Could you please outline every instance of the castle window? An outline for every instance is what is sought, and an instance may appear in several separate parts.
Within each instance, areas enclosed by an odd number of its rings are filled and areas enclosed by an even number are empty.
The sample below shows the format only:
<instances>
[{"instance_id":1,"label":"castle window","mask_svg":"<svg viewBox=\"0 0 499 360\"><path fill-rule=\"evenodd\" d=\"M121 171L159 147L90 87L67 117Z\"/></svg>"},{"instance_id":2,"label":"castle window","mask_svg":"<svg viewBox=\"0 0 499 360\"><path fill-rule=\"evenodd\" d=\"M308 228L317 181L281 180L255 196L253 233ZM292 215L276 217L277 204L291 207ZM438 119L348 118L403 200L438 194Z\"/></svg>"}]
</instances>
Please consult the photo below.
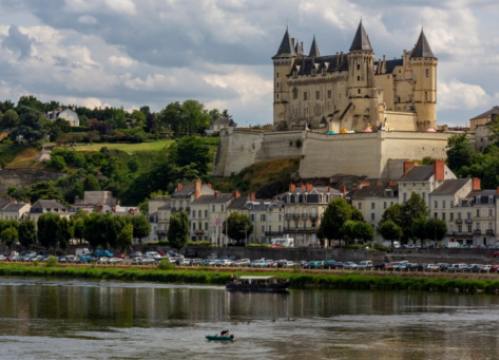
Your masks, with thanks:
<instances>
[{"instance_id":1,"label":"castle window","mask_svg":"<svg viewBox=\"0 0 499 360\"><path fill-rule=\"evenodd\" d=\"M327 95L330 100L332 96L332 91L330 90L328 90Z\"/></svg>"},{"instance_id":2,"label":"castle window","mask_svg":"<svg viewBox=\"0 0 499 360\"><path fill-rule=\"evenodd\" d=\"M292 91L293 95L293 99L295 99L295 101L298 97L298 90L295 86L295 89L294 87Z\"/></svg>"},{"instance_id":3,"label":"castle window","mask_svg":"<svg viewBox=\"0 0 499 360\"><path fill-rule=\"evenodd\" d=\"M316 91L316 100L319 100L320 98L320 91Z\"/></svg>"},{"instance_id":4,"label":"castle window","mask_svg":"<svg viewBox=\"0 0 499 360\"><path fill-rule=\"evenodd\" d=\"M425 77L428 78L429 78L430 74L430 69L425 69Z\"/></svg>"},{"instance_id":5,"label":"castle window","mask_svg":"<svg viewBox=\"0 0 499 360\"><path fill-rule=\"evenodd\" d=\"M356 68L357 66L357 70L360 70L360 64L357 64Z\"/></svg>"},{"instance_id":6,"label":"castle window","mask_svg":"<svg viewBox=\"0 0 499 360\"><path fill-rule=\"evenodd\" d=\"M279 72L276 72L276 78L279 78Z\"/></svg>"},{"instance_id":7,"label":"castle window","mask_svg":"<svg viewBox=\"0 0 499 360\"><path fill-rule=\"evenodd\" d=\"M361 89L357 89L359 90L357 91L359 95L361 93Z\"/></svg>"},{"instance_id":8,"label":"castle window","mask_svg":"<svg viewBox=\"0 0 499 360\"><path fill-rule=\"evenodd\" d=\"M425 101L428 101L428 92L425 91Z\"/></svg>"},{"instance_id":9,"label":"castle window","mask_svg":"<svg viewBox=\"0 0 499 360\"><path fill-rule=\"evenodd\" d=\"M357 76L357 81L360 81L361 77L359 76Z\"/></svg>"},{"instance_id":10,"label":"castle window","mask_svg":"<svg viewBox=\"0 0 499 360\"><path fill-rule=\"evenodd\" d=\"M305 91L303 94L303 99L305 102L308 98L308 93Z\"/></svg>"}]
</instances>

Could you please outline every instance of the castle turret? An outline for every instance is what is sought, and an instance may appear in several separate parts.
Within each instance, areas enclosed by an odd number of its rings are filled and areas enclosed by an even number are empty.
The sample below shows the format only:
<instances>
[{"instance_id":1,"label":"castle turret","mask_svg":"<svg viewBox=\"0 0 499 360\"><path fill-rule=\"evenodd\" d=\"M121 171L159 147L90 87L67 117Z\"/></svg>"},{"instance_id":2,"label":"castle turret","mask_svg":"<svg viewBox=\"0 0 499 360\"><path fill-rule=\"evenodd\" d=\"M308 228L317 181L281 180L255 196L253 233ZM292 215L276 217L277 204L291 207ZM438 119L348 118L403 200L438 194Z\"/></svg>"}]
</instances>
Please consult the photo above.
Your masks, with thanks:
<instances>
[{"instance_id":1,"label":"castle turret","mask_svg":"<svg viewBox=\"0 0 499 360\"><path fill-rule=\"evenodd\" d=\"M293 62L297 55L295 49L295 45L289 34L287 27L286 30L277 52L272 58L274 66L274 91L273 114L273 123L275 128L281 127L280 123L285 125L287 116L286 112L287 106L289 99L289 90L287 82L287 75L290 73Z\"/></svg>"},{"instance_id":2,"label":"castle turret","mask_svg":"<svg viewBox=\"0 0 499 360\"><path fill-rule=\"evenodd\" d=\"M417 122L418 130L424 131L430 128L436 128L436 116L437 66L438 60L434 55L427 40L423 30L421 30L418 40L410 55L410 61L413 71L413 77L415 82L414 91L414 99L415 109L417 116Z\"/></svg>"},{"instance_id":3,"label":"castle turret","mask_svg":"<svg viewBox=\"0 0 499 360\"><path fill-rule=\"evenodd\" d=\"M313 39L309 53L309 57L319 57L320 55L319 47L318 47L315 36L314 35Z\"/></svg>"},{"instance_id":4,"label":"castle turret","mask_svg":"<svg viewBox=\"0 0 499 360\"><path fill-rule=\"evenodd\" d=\"M377 97L374 82L374 58L373 50L366 31L361 21L358 27L350 48L348 56L348 96L353 107L353 118L351 124L345 124L345 127L357 130L363 129L369 124L377 127L378 117L376 110L377 106Z\"/></svg>"}]
</instances>

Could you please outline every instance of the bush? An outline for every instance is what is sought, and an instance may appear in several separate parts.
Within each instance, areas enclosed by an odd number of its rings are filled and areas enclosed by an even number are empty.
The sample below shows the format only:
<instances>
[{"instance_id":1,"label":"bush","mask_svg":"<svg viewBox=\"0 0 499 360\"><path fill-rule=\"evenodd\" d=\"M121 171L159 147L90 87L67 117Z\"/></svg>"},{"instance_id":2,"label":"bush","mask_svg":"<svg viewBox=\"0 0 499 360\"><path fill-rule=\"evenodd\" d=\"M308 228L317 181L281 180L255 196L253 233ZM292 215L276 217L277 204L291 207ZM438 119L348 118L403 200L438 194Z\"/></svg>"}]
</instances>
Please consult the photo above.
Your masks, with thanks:
<instances>
[{"instance_id":1,"label":"bush","mask_svg":"<svg viewBox=\"0 0 499 360\"><path fill-rule=\"evenodd\" d=\"M175 265L171 263L168 259L163 259L159 262L158 267L161 270L171 270L175 268Z\"/></svg>"},{"instance_id":2,"label":"bush","mask_svg":"<svg viewBox=\"0 0 499 360\"><path fill-rule=\"evenodd\" d=\"M245 246L248 248L270 248L271 246L270 244L262 243L250 243Z\"/></svg>"},{"instance_id":3,"label":"bush","mask_svg":"<svg viewBox=\"0 0 499 360\"><path fill-rule=\"evenodd\" d=\"M53 256L49 256L46 262L46 267L53 267L57 266L58 262L58 261L57 257Z\"/></svg>"}]
</instances>

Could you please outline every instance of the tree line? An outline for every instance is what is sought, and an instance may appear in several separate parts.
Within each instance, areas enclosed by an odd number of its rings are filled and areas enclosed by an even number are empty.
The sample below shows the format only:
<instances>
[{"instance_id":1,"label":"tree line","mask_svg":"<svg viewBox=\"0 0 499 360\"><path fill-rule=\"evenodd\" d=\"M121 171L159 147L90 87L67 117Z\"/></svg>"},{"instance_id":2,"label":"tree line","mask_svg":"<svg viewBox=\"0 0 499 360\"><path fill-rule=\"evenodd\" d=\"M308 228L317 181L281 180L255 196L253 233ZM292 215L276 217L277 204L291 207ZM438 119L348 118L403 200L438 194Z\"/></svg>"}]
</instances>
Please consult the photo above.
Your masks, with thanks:
<instances>
[{"instance_id":1,"label":"tree line","mask_svg":"<svg viewBox=\"0 0 499 360\"><path fill-rule=\"evenodd\" d=\"M131 245L133 239L139 240L148 236L150 232L150 225L145 215L119 216L107 213L89 213L79 212L68 218L62 217L53 213L44 213L38 219L36 225L33 220L25 219L18 221L4 220L0 221L0 241L10 249L18 244L25 248L43 248L51 250L65 249L72 238L80 243L85 241L93 248L102 248L125 249Z\"/></svg>"},{"instance_id":2,"label":"tree line","mask_svg":"<svg viewBox=\"0 0 499 360\"><path fill-rule=\"evenodd\" d=\"M67 142L76 141L110 141L139 142L150 139L167 136L203 135L213 122L222 118L233 119L227 110L211 109L206 109L203 104L195 100L186 100L182 102L171 102L158 112L154 112L146 105L134 110L128 111L119 107L96 108L92 109L82 106L68 106L55 101L43 102L33 96L21 96L16 104L9 100L0 102L0 129L9 131L11 140L18 143L37 144L46 140ZM59 110L65 108L72 108L79 115L80 123L79 128L71 128L65 120L49 121L46 116L47 112Z\"/></svg>"}]
</instances>

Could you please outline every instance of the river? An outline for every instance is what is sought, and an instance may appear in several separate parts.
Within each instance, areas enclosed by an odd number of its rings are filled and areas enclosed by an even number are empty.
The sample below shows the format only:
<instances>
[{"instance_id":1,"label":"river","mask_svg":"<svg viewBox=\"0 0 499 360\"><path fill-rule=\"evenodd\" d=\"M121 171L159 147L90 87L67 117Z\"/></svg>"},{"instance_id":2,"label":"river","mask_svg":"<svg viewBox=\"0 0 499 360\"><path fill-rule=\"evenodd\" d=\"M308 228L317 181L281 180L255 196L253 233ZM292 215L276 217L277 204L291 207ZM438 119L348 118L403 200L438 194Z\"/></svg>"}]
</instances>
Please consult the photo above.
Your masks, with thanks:
<instances>
[{"instance_id":1,"label":"river","mask_svg":"<svg viewBox=\"0 0 499 360\"><path fill-rule=\"evenodd\" d=\"M202 286L183 286L148 283L125 283L113 281L74 281L16 278L0 278L0 359L301 359L497 359L499 355L499 296L393 292L292 290L289 295L265 294L229 294L222 287ZM236 341L228 344L210 343L204 340L204 335L217 333L222 329L230 329L236 336Z\"/></svg>"}]
</instances>

